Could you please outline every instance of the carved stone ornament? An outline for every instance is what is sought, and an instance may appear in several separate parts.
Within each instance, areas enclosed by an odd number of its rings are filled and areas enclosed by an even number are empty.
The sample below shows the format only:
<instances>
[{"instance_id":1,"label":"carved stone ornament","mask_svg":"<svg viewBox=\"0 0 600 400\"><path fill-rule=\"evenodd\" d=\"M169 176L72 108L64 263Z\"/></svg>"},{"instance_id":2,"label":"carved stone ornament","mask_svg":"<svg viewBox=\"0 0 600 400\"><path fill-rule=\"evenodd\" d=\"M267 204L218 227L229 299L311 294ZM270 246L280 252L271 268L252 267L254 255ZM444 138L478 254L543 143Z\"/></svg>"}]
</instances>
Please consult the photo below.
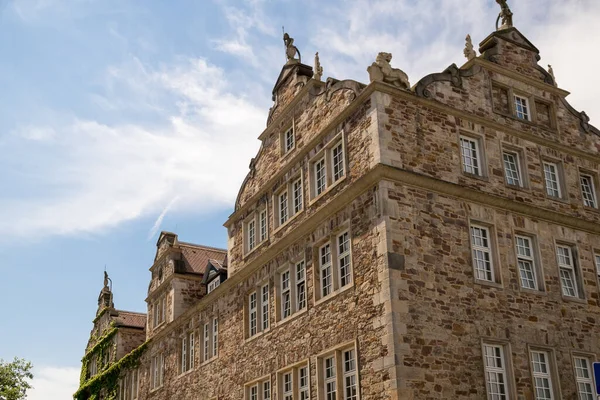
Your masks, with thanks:
<instances>
[{"instance_id":1,"label":"carved stone ornament","mask_svg":"<svg viewBox=\"0 0 600 400\"><path fill-rule=\"evenodd\" d=\"M319 81L321 81L322 76L323 72L323 68L320 63L319 57L319 53L317 51L315 55L314 66L314 73L313 78Z\"/></svg>"},{"instance_id":2,"label":"carved stone ornament","mask_svg":"<svg viewBox=\"0 0 600 400\"><path fill-rule=\"evenodd\" d=\"M495 0L501 6L501 10L496 21L496 30L500 30L512 27L513 23L512 18L513 14L508 5L506 0ZM498 24L501 22L501 25Z\"/></svg>"},{"instance_id":3,"label":"carved stone ornament","mask_svg":"<svg viewBox=\"0 0 600 400\"><path fill-rule=\"evenodd\" d=\"M290 37L288 33L284 33L283 39L286 50L287 63L294 62L301 62L301 55L299 51L295 45L293 44L295 40L291 37ZM294 58L297 53L298 55L298 59Z\"/></svg>"},{"instance_id":4,"label":"carved stone ornament","mask_svg":"<svg viewBox=\"0 0 600 400\"><path fill-rule=\"evenodd\" d=\"M465 40L466 40L464 52L463 51L464 55L469 61L476 57L477 55L476 51L474 49L472 41L470 34L468 34Z\"/></svg>"},{"instance_id":5,"label":"carved stone ornament","mask_svg":"<svg viewBox=\"0 0 600 400\"><path fill-rule=\"evenodd\" d=\"M557 85L553 69L551 65L549 63L548 67L548 71L547 71L552 78L554 86L558 86Z\"/></svg>"},{"instance_id":6,"label":"carved stone ornament","mask_svg":"<svg viewBox=\"0 0 600 400\"><path fill-rule=\"evenodd\" d=\"M410 88L409 80L407 74L397 68L392 68L390 64L392 57L392 53L380 52L377 57L375 62L367 68L369 74L370 82L377 81L382 81L403 89L409 90Z\"/></svg>"}]
</instances>

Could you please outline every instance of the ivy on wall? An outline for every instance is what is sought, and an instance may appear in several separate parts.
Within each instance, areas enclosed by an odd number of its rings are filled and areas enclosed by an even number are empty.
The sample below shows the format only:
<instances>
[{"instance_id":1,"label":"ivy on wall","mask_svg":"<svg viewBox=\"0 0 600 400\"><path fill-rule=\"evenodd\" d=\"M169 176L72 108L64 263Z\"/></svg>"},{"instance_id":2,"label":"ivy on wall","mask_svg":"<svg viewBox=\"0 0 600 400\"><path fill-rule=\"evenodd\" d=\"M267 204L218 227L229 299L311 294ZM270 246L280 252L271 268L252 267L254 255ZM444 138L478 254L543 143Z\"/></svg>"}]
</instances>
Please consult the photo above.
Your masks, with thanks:
<instances>
[{"instance_id":1,"label":"ivy on wall","mask_svg":"<svg viewBox=\"0 0 600 400\"><path fill-rule=\"evenodd\" d=\"M101 391L104 390L104 400L113 400L117 399L118 381L122 372L131 369L136 368L139 364L139 360L143 353L146 349L150 341L148 340L115 363L111 364L103 371L82 384L74 395L74 400L97 400ZM82 368L82 377L83 375L84 368ZM91 354L91 350L86 355Z\"/></svg>"}]
</instances>

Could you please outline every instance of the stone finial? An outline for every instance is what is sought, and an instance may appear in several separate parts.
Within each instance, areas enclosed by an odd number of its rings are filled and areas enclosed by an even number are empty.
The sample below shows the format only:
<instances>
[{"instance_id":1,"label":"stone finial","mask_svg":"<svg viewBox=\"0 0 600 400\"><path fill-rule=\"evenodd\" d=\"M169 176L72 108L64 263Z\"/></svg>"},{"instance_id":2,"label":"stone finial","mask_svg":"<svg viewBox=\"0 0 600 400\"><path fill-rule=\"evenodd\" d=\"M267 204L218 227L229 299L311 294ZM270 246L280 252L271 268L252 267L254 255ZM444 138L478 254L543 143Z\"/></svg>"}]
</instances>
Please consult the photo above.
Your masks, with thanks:
<instances>
[{"instance_id":1,"label":"stone finial","mask_svg":"<svg viewBox=\"0 0 600 400\"><path fill-rule=\"evenodd\" d=\"M288 33L284 33L283 38L284 43L286 50L287 63L297 62L301 62L301 55L299 51L295 45L293 44L295 40L291 37L290 37ZM298 55L298 59L294 58L297 53Z\"/></svg>"},{"instance_id":2,"label":"stone finial","mask_svg":"<svg viewBox=\"0 0 600 400\"><path fill-rule=\"evenodd\" d=\"M466 39L465 48L463 52L465 57L470 61L471 60L477 56L477 54L473 47L472 40L470 35L469 33L466 37Z\"/></svg>"},{"instance_id":3,"label":"stone finial","mask_svg":"<svg viewBox=\"0 0 600 400\"><path fill-rule=\"evenodd\" d=\"M549 63L548 68L548 72L552 78L553 80L554 85L557 86L557 85L553 69L551 65Z\"/></svg>"},{"instance_id":4,"label":"stone finial","mask_svg":"<svg viewBox=\"0 0 600 400\"><path fill-rule=\"evenodd\" d=\"M104 271L104 288L108 288L109 279L108 275L106 271Z\"/></svg>"},{"instance_id":5,"label":"stone finial","mask_svg":"<svg viewBox=\"0 0 600 400\"><path fill-rule=\"evenodd\" d=\"M319 53L317 51L315 55L314 66L314 73L313 78L319 81L321 81L322 76L323 72L323 68L320 63L319 57Z\"/></svg>"},{"instance_id":6,"label":"stone finial","mask_svg":"<svg viewBox=\"0 0 600 400\"><path fill-rule=\"evenodd\" d=\"M508 5L506 0L495 0L501 6L501 10L496 21L496 30L500 30L512 27L513 23L512 18L513 14ZM498 24L501 22L501 25Z\"/></svg>"},{"instance_id":7,"label":"stone finial","mask_svg":"<svg viewBox=\"0 0 600 400\"><path fill-rule=\"evenodd\" d=\"M377 57L375 62L370 66L367 69L370 78L370 82L377 81L382 81L393 85L400 88L408 90L410 87L408 76L401 70L396 68L392 68L390 64L392 57L392 53L380 52Z\"/></svg>"}]
</instances>

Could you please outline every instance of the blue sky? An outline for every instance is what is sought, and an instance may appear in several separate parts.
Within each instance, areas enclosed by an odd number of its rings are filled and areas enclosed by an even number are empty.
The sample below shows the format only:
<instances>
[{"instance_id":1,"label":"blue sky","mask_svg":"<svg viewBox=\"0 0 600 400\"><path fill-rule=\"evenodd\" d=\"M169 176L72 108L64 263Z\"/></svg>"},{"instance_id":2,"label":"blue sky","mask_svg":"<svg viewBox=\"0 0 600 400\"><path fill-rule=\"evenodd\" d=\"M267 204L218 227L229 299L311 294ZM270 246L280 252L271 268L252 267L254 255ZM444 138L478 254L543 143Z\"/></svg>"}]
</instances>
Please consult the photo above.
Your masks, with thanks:
<instances>
[{"instance_id":1,"label":"blue sky","mask_svg":"<svg viewBox=\"0 0 600 400\"><path fill-rule=\"evenodd\" d=\"M79 363L91 328L105 264L114 284L116 307L145 312L144 300L158 231L175 230L183 240L224 248L227 236L222 224L231 212L236 193L259 146L257 138L265 126L272 86L284 61L281 26L293 36L305 63L312 65L314 52L319 51L326 76L368 82L367 68L380 50L394 53L393 65L407 71L412 85L428 73L441 71L451 63L463 64L464 37L469 32L477 44L493 30L498 7L495 1L423 0L304 0L180 0L176 1L82 0L0 0L0 231L0 285L0 358L25 357L35 362L37 376L30 399L66 399L77 385ZM594 0L531 0L512 3L515 24L541 51L542 65L552 64L560 87L573 92L569 99L576 108L586 111L596 125L600 125L600 101L595 93L600 84L596 69L600 59L595 52L600 35L589 28L600 24L600 3Z\"/></svg>"}]
</instances>

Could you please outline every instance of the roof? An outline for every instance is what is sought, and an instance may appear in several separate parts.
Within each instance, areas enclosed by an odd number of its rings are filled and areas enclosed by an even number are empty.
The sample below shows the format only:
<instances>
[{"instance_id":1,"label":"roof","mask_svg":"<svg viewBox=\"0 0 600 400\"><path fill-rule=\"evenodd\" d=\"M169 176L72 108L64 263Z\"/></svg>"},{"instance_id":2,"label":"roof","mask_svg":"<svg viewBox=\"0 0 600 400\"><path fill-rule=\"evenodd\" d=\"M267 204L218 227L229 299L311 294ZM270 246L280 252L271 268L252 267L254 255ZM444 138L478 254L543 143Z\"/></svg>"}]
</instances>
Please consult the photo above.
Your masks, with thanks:
<instances>
[{"instance_id":1,"label":"roof","mask_svg":"<svg viewBox=\"0 0 600 400\"><path fill-rule=\"evenodd\" d=\"M205 271L209 261L213 264L217 264L221 269L226 258L227 252L225 249L220 249L212 247L198 245L182 242L178 242L181 250L183 264L180 272L187 273L203 274Z\"/></svg>"},{"instance_id":2,"label":"roof","mask_svg":"<svg viewBox=\"0 0 600 400\"><path fill-rule=\"evenodd\" d=\"M146 328L146 320L147 316L143 313L132 312L128 311L117 310L118 314L114 319L117 325L118 326L122 326L140 328Z\"/></svg>"}]
</instances>

